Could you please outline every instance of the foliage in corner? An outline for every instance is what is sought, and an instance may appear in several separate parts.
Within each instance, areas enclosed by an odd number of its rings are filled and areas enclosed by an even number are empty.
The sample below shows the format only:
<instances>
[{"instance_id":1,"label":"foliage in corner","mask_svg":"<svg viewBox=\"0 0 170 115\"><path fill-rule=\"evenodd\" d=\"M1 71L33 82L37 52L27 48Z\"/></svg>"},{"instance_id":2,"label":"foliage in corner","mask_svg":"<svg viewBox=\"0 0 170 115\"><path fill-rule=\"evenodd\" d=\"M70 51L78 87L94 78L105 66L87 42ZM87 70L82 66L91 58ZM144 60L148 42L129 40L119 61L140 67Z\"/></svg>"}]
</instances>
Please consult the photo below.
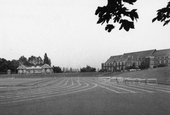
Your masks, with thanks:
<instances>
[{"instance_id":1,"label":"foliage in corner","mask_svg":"<svg viewBox=\"0 0 170 115\"><path fill-rule=\"evenodd\" d=\"M156 20L162 22L164 22L163 26L167 25L170 21L170 1L169 1L166 7L165 7L161 9L157 10L157 16L154 18L153 18L152 22L155 22Z\"/></svg>"},{"instance_id":2,"label":"foliage in corner","mask_svg":"<svg viewBox=\"0 0 170 115\"><path fill-rule=\"evenodd\" d=\"M100 24L107 23L106 27L105 28L106 31L111 32L115 27L114 23L115 24L116 23L120 24L120 26L119 30L123 29L122 28L126 30L127 31L131 30L129 29L134 29L134 21L138 19L139 17L136 11L138 9L134 9L130 10L126 8L124 4L127 3L131 5L132 5L138 0L108 0L108 4L107 5L102 7L98 7L95 12L95 15L98 15L99 19L98 18L97 24ZM109 22L112 21L111 23Z\"/></svg>"}]
</instances>

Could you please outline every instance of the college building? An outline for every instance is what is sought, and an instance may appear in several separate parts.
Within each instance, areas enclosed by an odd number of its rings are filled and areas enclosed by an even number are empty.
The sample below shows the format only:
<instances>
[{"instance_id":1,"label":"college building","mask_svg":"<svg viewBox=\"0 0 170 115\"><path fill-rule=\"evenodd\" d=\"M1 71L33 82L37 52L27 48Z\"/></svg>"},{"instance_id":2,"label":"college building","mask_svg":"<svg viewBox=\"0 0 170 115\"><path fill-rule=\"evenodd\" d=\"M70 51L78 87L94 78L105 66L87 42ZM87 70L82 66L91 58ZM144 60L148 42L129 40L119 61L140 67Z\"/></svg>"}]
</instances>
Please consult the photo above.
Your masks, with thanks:
<instances>
[{"instance_id":1,"label":"college building","mask_svg":"<svg viewBox=\"0 0 170 115\"><path fill-rule=\"evenodd\" d=\"M111 56L105 63L102 63L102 69L105 70L112 72L119 71L123 71L129 69L135 69L148 68L152 68L164 66L170 66L170 49L159 50L153 49L155 50L151 50L141 51L137 52L125 53L122 55Z\"/></svg>"},{"instance_id":2,"label":"college building","mask_svg":"<svg viewBox=\"0 0 170 115\"><path fill-rule=\"evenodd\" d=\"M52 66L51 68L48 64L45 64L41 66L34 66L28 67L24 65L20 65L17 69L18 70L18 74L32 74L37 73L44 74L48 73L48 74L53 72Z\"/></svg>"}]
</instances>

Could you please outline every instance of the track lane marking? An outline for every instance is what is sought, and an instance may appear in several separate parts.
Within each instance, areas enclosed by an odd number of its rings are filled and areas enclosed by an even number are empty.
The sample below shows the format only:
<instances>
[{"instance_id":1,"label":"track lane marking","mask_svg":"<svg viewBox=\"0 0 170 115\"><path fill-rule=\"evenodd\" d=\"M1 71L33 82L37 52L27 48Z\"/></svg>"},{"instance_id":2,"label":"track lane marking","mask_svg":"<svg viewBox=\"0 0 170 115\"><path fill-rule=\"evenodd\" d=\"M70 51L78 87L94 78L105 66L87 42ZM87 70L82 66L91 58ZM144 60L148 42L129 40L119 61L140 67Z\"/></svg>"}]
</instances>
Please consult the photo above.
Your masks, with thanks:
<instances>
[{"instance_id":1,"label":"track lane marking","mask_svg":"<svg viewBox=\"0 0 170 115\"><path fill-rule=\"evenodd\" d=\"M80 89L76 90L78 91L67 92L60 94L55 95L57 94L54 95L50 95L41 97L33 98L29 98L21 100L16 100L8 102L0 103L0 105L11 103L19 102L28 101L34 100L37 99L42 99L46 98L59 96L64 95L75 93L89 90L94 88L98 86L97 85L96 83L93 87L90 87L88 88L85 87L89 87L88 86L90 85L89 84L83 81L80 81L86 83L87 84L89 85L85 86ZM85 89L82 88L85 88Z\"/></svg>"},{"instance_id":2,"label":"track lane marking","mask_svg":"<svg viewBox=\"0 0 170 115\"><path fill-rule=\"evenodd\" d=\"M111 86L111 87L123 90L133 93L137 93L137 92L123 88L115 86L108 84L100 82L97 83L101 84Z\"/></svg>"},{"instance_id":3,"label":"track lane marking","mask_svg":"<svg viewBox=\"0 0 170 115\"><path fill-rule=\"evenodd\" d=\"M19 92L22 94L26 94L24 92L28 91L29 90L34 90L35 91L37 89L43 88L45 87L36 87L36 89L33 88L30 89L29 87L27 90L19 90L23 92ZM0 96L1 97L7 97L8 99L8 95L10 98L12 96L11 93L5 93L5 94ZM63 81L67 79L65 78L58 84L57 85L57 86L63 82L65 82ZM58 81L58 80L57 79L57 81Z\"/></svg>"},{"instance_id":4,"label":"track lane marking","mask_svg":"<svg viewBox=\"0 0 170 115\"><path fill-rule=\"evenodd\" d=\"M132 86L137 87L141 87L142 88L155 90L165 92L170 93L170 91L163 90L154 88L143 86L136 86L132 85Z\"/></svg>"},{"instance_id":5,"label":"track lane marking","mask_svg":"<svg viewBox=\"0 0 170 115\"><path fill-rule=\"evenodd\" d=\"M7 96L3 96L3 97L5 97L5 99L10 99L10 98L14 98L15 97L15 99L19 98L19 97L28 97L33 95L33 96L38 96L39 95L51 94L51 92L55 92L55 93L58 92L63 89L71 88L73 86L73 84L66 86L67 84L65 84L65 86L64 85L61 87L50 88L50 89L53 89L53 90L50 91L50 92L42 92L42 91L37 92L37 90L34 90L34 92L31 92L31 93L29 92L30 93L25 96L25 93L23 93L22 95L10 96L8 98ZM44 90L44 88L40 90ZM36 92L36 93L33 93ZM58 89L56 90L56 89ZM41 92L39 93L39 92ZM67 82L68 83L68 82ZM74 88L74 87L73 88ZM54 89L55 89L55 90ZM54 91L53 91L54 90ZM2 96L1 97L2 97ZM1 100L1 99L0 99Z\"/></svg>"},{"instance_id":6,"label":"track lane marking","mask_svg":"<svg viewBox=\"0 0 170 115\"><path fill-rule=\"evenodd\" d=\"M128 88L133 89L144 91L149 93L153 93L155 91L151 91L139 88L132 87L130 86L118 85L111 83L112 85L121 86L119 87L124 87Z\"/></svg>"},{"instance_id":7,"label":"track lane marking","mask_svg":"<svg viewBox=\"0 0 170 115\"><path fill-rule=\"evenodd\" d=\"M115 93L122 93L122 92L118 92L119 91L114 90L107 87L100 85L99 83L93 82L91 80L85 80L85 81L87 81L94 84L96 84L98 86L102 87L103 88L111 91ZM84 80L84 79L83 79Z\"/></svg>"},{"instance_id":8,"label":"track lane marking","mask_svg":"<svg viewBox=\"0 0 170 115\"><path fill-rule=\"evenodd\" d=\"M55 93L60 93L61 92L61 89L62 91L65 91L65 90L70 90L70 89L67 88L71 88L71 91L72 89L74 90L75 88L79 87L82 84L79 83L79 85L76 85L77 86L71 87L72 85L69 85L69 86L62 87L59 89L53 91L53 90L49 92L44 92L42 93L42 90L41 93L33 93L25 96L25 95L17 95L17 96L15 96L16 98L15 99L17 99L17 98L28 98L28 97L35 97L35 96L38 96L41 95L42 96L42 95L55 94ZM8 97L9 99L8 100L11 99L11 97ZM14 96L12 96L12 99ZM64 90L62 90L63 88ZM88 86L88 85L85 85ZM73 84L73 85L75 85ZM68 83L68 82L67 82ZM67 84L66 84L67 85ZM56 88L55 88L56 89ZM73 88L74 88L74 89ZM52 92L52 93L51 93Z\"/></svg>"}]
</instances>

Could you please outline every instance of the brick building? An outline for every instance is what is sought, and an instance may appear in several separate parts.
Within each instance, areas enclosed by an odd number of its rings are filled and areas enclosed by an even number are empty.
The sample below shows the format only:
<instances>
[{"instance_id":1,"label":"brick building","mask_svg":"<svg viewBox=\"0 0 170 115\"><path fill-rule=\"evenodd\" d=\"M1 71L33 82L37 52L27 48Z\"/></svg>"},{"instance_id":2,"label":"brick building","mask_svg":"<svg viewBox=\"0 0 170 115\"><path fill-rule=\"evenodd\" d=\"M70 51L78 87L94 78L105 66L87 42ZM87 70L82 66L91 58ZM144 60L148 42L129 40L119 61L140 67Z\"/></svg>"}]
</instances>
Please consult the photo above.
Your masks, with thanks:
<instances>
[{"instance_id":1,"label":"brick building","mask_svg":"<svg viewBox=\"0 0 170 115\"><path fill-rule=\"evenodd\" d=\"M125 53L122 55L111 56L105 63L102 63L102 69L105 69L112 72L116 71L120 71L125 70L129 68L133 68L137 69L142 67L143 66L147 67L148 68L152 68L162 66L170 66L170 49L158 50L155 49L151 50L141 51L137 52Z\"/></svg>"}]
</instances>

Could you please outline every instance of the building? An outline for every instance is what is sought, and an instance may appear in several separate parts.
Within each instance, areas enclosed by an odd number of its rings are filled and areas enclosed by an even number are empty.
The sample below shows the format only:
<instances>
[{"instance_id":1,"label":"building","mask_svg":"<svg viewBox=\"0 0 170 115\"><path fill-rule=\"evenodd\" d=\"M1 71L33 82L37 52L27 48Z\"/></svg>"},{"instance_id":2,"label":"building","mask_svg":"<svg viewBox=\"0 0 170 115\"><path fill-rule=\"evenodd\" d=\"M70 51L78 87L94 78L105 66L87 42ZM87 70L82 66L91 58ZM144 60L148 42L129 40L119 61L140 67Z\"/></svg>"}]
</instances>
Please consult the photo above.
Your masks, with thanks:
<instances>
[{"instance_id":1,"label":"building","mask_svg":"<svg viewBox=\"0 0 170 115\"><path fill-rule=\"evenodd\" d=\"M170 66L170 49L167 49L163 50L159 50L155 52L153 56L154 56L154 65L157 67L163 65Z\"/></svg>"},{"instance_id":2,"label":"building","mask_svg":"<svg viewBox=\"0 0 170 115\"><path fill-rule=\"evenodd\" d=\"M112 56L104 63L102 63L102 69L104 69L108 71L114 72L115 71L122 71L124 70L133 68L138 69L143 67L148 68L152 68L162 66L170 66L170 49L160 50L153 49L153 50L140 51L138 52L125 53L122 55Z\"/></svg>"},{"instance_id":3,"label":"building","mask_svg":"<svg viewBox=\"0 0 170 115\"><path fill-rule=\"evenodd\" d=\"M51 67L47 64L45 64L41 66L36 66L26 67L25 65L21 65L17 68L18 72L18 74L35 74L33 73L38 74L38 73L41 74L52 73L53 71L52 67Z\"/></svg>"}]
</instances>

